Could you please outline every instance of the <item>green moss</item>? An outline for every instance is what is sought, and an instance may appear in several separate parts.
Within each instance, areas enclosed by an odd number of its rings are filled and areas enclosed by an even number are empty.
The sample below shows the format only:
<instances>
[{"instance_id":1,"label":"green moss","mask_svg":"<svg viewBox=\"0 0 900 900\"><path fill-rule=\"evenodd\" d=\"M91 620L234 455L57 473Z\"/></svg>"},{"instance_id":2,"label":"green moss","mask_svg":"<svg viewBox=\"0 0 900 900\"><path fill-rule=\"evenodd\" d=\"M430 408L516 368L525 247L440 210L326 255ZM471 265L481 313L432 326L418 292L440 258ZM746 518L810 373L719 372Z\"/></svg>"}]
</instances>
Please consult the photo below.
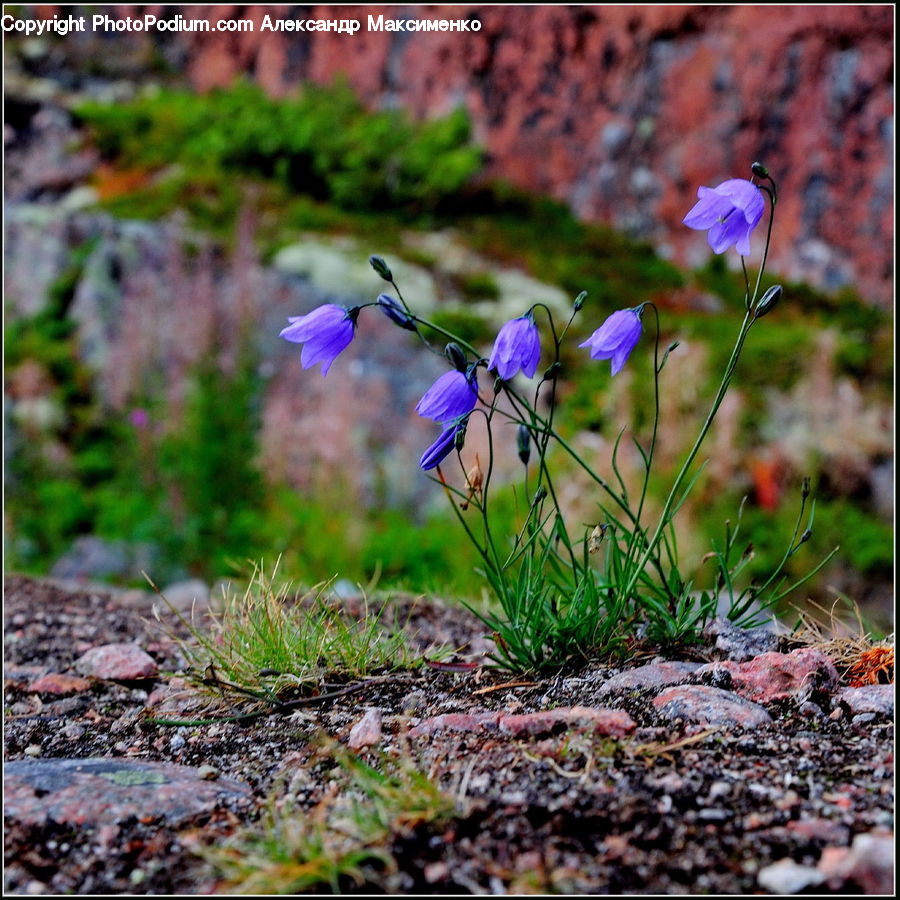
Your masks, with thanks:
<instances>
[{"instance_id":1,"label":"green moss","mask_svg":"<svg viewBox=\"0 0 900 900\"><path fill-rule=\"evenodd\" d=\"M458 335L462 339L473 344L482 344L492 339L493 333L482 317L463 309L442 309L438 308L430 317L431 321L436 325ZM438 335L435 340L440 341L442 336Z\"/></svg>"},{"instance_id":2,"label":"green moss","mask_svg":"<svg viewBox=\"0 0 900 900\"><path fill-rule=\"evenodd\" d=\"M499 298L500 290L495 278L490 272L472 272L457 276L454 280L455 285L466 300L490 300Z\"/></svg>"}]
</instances>

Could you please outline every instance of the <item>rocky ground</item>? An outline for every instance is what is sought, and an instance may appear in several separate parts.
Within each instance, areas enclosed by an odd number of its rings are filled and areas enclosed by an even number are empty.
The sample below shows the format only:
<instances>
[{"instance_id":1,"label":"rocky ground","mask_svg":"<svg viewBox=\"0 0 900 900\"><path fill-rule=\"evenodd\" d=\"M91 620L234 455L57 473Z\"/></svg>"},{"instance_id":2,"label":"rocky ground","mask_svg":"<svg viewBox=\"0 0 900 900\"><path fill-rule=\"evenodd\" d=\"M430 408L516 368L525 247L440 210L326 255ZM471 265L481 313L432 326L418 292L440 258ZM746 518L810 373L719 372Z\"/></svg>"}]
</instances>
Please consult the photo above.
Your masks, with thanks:
<instances>
[{"instance_id":1,"label":"rocky ground","mask_svg":"<svg viewBox=\"0 0 900 900\"><path fill-rule=\"evenodd\" d=\"M10 575L5 582L5 888L12 893L211 893L229 888L198 849L219 846L242 825L257 819L268 796L289 796L300 809L311 809L333 788L334 770L317 755L324 732L375 764L386 753L412 759L453 799L452 821L391 838L396 870L367 870L368 888L397 893L575 892L580 893L891 893L893 876L893 684L848 688L827 656L766 634L713 633L705 650L659 657L640 652L621 669L595 665L549 678L516 677L467 662L385 674L347 692L331 687L280 714L191 726L160 724L159 719L198 717L198 700L176 674L183 663L177 646L151 617L150 596ZM420 602L408 619L422 649L439 642L485 649L478 624L459 610Z\"/></svg>"}]
</instances>

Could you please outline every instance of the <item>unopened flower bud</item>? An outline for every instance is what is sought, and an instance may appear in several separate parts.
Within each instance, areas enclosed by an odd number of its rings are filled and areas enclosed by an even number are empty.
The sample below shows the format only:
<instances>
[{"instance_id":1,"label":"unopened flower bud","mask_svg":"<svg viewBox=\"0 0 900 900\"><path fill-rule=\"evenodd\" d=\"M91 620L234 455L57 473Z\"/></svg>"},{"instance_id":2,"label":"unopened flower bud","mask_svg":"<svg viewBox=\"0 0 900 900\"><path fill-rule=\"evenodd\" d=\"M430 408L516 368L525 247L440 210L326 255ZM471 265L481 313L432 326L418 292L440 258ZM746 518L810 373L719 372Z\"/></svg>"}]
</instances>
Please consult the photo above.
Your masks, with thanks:
<instances>
[{"instance_id":1,"label":"unopened flower bud","mask_svg":"<svg viewBox=\"0 0 900 900\"><path fill-rule=\"evenodd\" d=\"M574 310L576 313L581 310L585 302L588 295L587 291L581 291L576 298L573 305Z\"/></svg>"},{"instance_id":2,"label":"unopened flower bud","mask_svg":"<svg viewBox=\"0 0 900 900\"><path fill-rule=\"evenodd\" d=\"M757 304L755 312L755 318L759 318L765 315L775 307L780 300L783 293L783 289L781 285L774 285L765 292L760 300Z\"/></svg>"},{"instance_id":3,"label":"unopened flower bud","mask_svg":"<svg viewBox=\"0 0 900 900\"><path fill-rule=\"evenodd\" d=\"M812 530L808 528L801 534L799 541L800 544L807 542L811 538L812 534Z\"/></svg>"},{"instance_id":4,"label":"unopened flower bud","mask_svg":"<svg viewBox=\"0 0 900 900\"><path fill-rule=\"evenodd\" d=\"M535 494L534 500L532 505L535 506L542 502L547 496L547 492L546 488L542 484L538 489Z\"/></svg>"},{"instance_id":5,"label":"unopened flower bud","mask_svg":"<svg viewBox=\"0 0 900 900\"><path fill-rule=\"evenodd\" d=\"M548 381L556 378L561 368L561 364L556 360L543 374L543 380Z\"/></svg>"},{"instance_id":6,"label":"unopened flower bud","mask_svg":"<svg viewBox=\"0 0 900 900\"><path fill-rule=\"evenodd\" d=\"M387 317L398 326L407 330L416 331L416 327L413 321L395 298L387 294L381 293L377 299L377 303Z\"/></svg>"},{"instance_id":7,"label":"unopened flower bud","mask_svg":"<svg viewBox=\"0 0 900 900\"><path fill-rule=\"evenodd\" d=\"M754 175L761 178L768 178L769 174L767 169L760 161L754 161L751 166L751 170Z\"/></svg>"},{"instance_id":8,"label":"unopened flower bud","mask_svg":"<svg viewBox=\"0 0 900 900\"><path fill-rule=\"evenodd\" d=\"M467 418L457 427L454 438L454 446L457 451L461 451L464 445L466 434L466 429L468 422Z\"/></svg>"},{"instance_id":9,"label":"unopened flower bud","mask_svg":"<svg viewBox=\"0 0 900 900\"><path fill-rule=\"evenodd\" d=\"M673 341L668 347L666 352L671 353L680 346L680 341Z\"/></svg>"},{"instance_id":10,"label":"unopened flower bud","mask_svg":"<svg viewBox=\"0 0 900 900\"><path fill-rule=\"evenodd\" d=\"M517 429L517 448L518 456L524 466L529 463L531 448L530 435L527 426L520 424Z\"/></svg>"},{"instance_id":11,"label":"unopened flower bud","mask_svg":"<svg viewBox=\"0 0 900 900\"><path fill-rule=\"evenodd\" d=\"M377 274L383 279L389 282L393 281L392 272L383 258L377 255L372 255L369 259L370 264Z\"/></svg>"},{"instance_id":12,"label":"unopened flower bud","mask_svg":"<svg viewBox=\"0 0 900 900\"><path fill-rule=\"evenodd\" d=\"M457 371L465 373L467 368L466 355L460 346L454 342L446 344L445 351L445 355L450 362Z\"/></svg>"},{"instance_id":13,"label":"unopened flower bud","mask_svg":"<svg viewBox=\"0 0 900 900\"><path fill-rule=\"evenodd\" d=\"M807 476L803 478L801 489L801 499L805 501L809 497L810 491L810 478Z\"/></svg>"}]
</instances>

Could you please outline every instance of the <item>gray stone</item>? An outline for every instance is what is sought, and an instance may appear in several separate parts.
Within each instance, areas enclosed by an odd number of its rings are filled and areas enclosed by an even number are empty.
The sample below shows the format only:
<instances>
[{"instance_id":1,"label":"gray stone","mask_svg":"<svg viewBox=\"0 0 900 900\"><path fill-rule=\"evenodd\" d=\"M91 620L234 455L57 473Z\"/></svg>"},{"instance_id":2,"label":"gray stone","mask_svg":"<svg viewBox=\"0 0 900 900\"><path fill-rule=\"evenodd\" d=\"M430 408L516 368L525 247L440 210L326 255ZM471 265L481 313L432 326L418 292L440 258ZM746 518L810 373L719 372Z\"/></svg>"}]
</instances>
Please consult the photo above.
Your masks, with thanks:
<instances>
[{"instance_id":1,"label":"gray stone","mask_svg":"<svg viewBox=\"0 0 900 900\"><path fill-rule=\"evenodd\" d=\"M747 629L738 627L726 619L719 617L712 621L705 630L705 635L715 639L715 647L727 659L740 662L748 660L763 653L777 650L779 640L777 634L766 628Z\"/></svg>"},{"instance_id":2,"label":"gray stone","mask_svg":"<svg viewBox=\"0 0 900 900\"><path fill-rule=\"evenodd\" d=\"M129 817L162 819L167 825L180 825L212 811L223 804L251 805L253 796L247 786L229 779L206 780L198 769L173 764L121 759L46 759L13 761L4 767L5 815L15 822L33 826L55 823L65 825L94 826L112 824Z\"/></svg>"},{"instance_id":3,"label":"gray stone","mask_svg":"<svg viewBox=\"0 0 900 900\"><path fill-rule=\"evenodd\" d=\"M210 589L204 581L199 579L191 579L173 583L163 588L161 592L166 602L179 612L188 613L194 610L201 612L209 608L210 600Z\"/></svg>"},{"instance_id":4,"label":"gray stone","mask_svg":"<svg viewBox=\"0 0 900 900\"><path fill-rule=\"evenodd\" d=\"M50 574L54 578L88 580L111 578L130 580L140 578L142 571L152 571L158 554L155 548L148 544L133 544L123 541L111 541L91 535L86 535L75 539L68 551L53 564Z\"/></svg>"},{"instance_id":5,"label":"gray stone","mask_svg":"<svg viewBox=\"0 0 900 900\"><path fill-rule=\"evenodd\" d=\"M701 667L699 663L672 661L652 663L651 664L625 671L613 676L604 683L601 689L601 694L619 690L655 688L661 688L669 685L685 683L696 670Z\"/></svg>"},{"instance_id":6,"label":"gray stone","mask_svg":"<svg viewBox=\"0 0 900 900\"><path fill-rule=\"evenodd\" d=\"M853 715L872 713L890 717L894 715L894 684L883 685L879 684L845 688L838 693L837 700L848 707Z\"/></svg>"},{"instance_id":7,"label":"gray stone","mask_svg":"<svg viewBox=\"0 0 900 900\"><path fill-rule=\"evenodd\" d=\"M701 685L667 688L653 700L653 704L663 717L671 720L680 719L688 722L729 727L756 728L771 724L772 720L764 708L733 693L709 686Z\"/></svg>"}]
</instances>

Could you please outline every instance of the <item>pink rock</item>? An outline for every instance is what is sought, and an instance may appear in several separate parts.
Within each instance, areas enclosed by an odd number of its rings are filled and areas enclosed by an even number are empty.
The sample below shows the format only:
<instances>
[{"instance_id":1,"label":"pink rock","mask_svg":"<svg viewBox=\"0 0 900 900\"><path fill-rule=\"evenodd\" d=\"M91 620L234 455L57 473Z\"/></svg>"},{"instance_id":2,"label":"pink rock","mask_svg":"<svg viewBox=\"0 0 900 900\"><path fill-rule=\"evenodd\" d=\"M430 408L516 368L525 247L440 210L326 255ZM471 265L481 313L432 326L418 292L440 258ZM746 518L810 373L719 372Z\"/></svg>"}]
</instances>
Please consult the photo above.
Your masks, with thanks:
<instances>
[{"instance_id":1,"label":"pink rock","mask_svg":"<svg viewBox=\"0 0 900 900\"><path fill-rule=\"evenodd\" d=\"M348 748L357 750L378 744L382 735L382 712L376 708L369 708L359 720L355 723L350 732L348 740Z\"/></svg>"},{"instance_id":2,"label":"pink rock","mask_svg":"<svg viewBox=\"0 0 900 900\"><path fill-rule=\"evenodd\" d=\"M848 882L852 882L868 894L893 895L894 854L894 834L887 832L871 832L864 834L858 834L854 839L851 847L826 847L817 866L832 890L838 890Z\"/></svg>"},{"instance_id":3,"label":"pink rock","mask_svg":"<svg viewBox=\"0 0 900 900\"><path fill-rule=\"evenodd\" d=\"M674 684L681 684L700 667L700 663L670 661L651 664L622 672L612 677L604 684L602 689L604 693L615 690L626 689L659 688Z\"/></svg>"},{"instance_id":4,"label":"pink rock","mask_svg":"<svg viewBox=\"0 0 900 900\"><path fill-rule=\"evenodd\" d=\"M702 685L673 687L665 690L653 700L653 704L664 717L709 725L736 726L749 729L771 724L772 720L768 713L760 706L721 689Z\"/></svg>"},{"instance_id":5,"label":"pink rock","mask_svg":"<svg viewBox=\"0 0 900 900\"><path fill-rule=\"evenodd\" d=\"M543 734L551 731L561 725L604 735L621 737L634 730L636 725L629 715L621 710L581 707L565 707L518 715L504 715L499 720L500 731L514 736Z\"/></svg>"},{"instance_id":6,"label":"pink rock","mask_svg":"<svg viewBox=\"0 0 900 900\"><path fill-rule=\"evenodd\" d=\"M894 684L876 684L844 689L839 692L838 697L839 701L847 704L853 715L868 713L874 713L892 717L894 713Z\"/></svg>"},{"instance_id":7,"label":"pink rock","mask_svg":"<svg viewBox=\"0 0 900 900\"><path fill-rule=\"evenodd\" d=\"M695 671L698 676L708 673L726 671L731 675L734 691L743 698L760 703L765 703L793 696L813 685L822 690L828 691L837 689L839 677L834 665L829 658L819 651L803 647L788 654L773 652L762 654L746 662L721 661L705 665Z\"/></svg>"},{"instance_id":8,"label":"pink rock","mask_svg":"<svg viewBox=\"0 0 900 900\"><path fill-rule=\"evenodd\" d=\"M636 725L625 711L599 708L577 707L564 707L556 709L523 714L509 715L496 712L482 712L470 714L446 714L427 719L408 731L410 736L419 736L441 731L498 731L513 736L545 734L561 726L570 727L580 727L598 734L622 736L634 730Z\"/></svg>"},{"instance_id":9,"label":"pink rock","mask_svg":"<svg viewBox=\"0 0 900 900\"><path fill-rule=\"evenodd\" d=\"M849 827L843 823L821 818L806 818L787 822L786 826L789 831L807 839L820 841L824 843L839 844L846 842L849 838Z\"/></svg>"},{"instance_id":10,"label":"pink rock","mask_svg":"<svg viewBox=\"0 0 900 900\"><path fill-rule=\"evenodd\" d=\"M29 685L28 690L35 693L45 693L57 695L63 695L82 692L90 689L90 682L86 679L75 676L57 673L49 673L37 679Z\"/></svg>"},{"instance_id":11,"label":"pink rock","mask_svg":"<svg viewBox=\"0 0 900 900\"><path fill-rule=\"evenodd\" d=\"M109 644L90 649L75 662L75 669L82 674L102 679L129 681L155 677L159 671L156 662L136 644Z\"/></svg>"},{"instance_id":12,"label":"pink rock","mask_svg":"<svg viewBox=\"0 0 900 900\"><path fill-rule=\"evenodd\" d=\"M408 733L411 737L427 735L440 731L477 732L483 730L492 731L497 729L501 715L499 712L482 712L484 713L469 714L453 713L440 715L427 719L410 729Z\"/></svg>"}]
</instances>

